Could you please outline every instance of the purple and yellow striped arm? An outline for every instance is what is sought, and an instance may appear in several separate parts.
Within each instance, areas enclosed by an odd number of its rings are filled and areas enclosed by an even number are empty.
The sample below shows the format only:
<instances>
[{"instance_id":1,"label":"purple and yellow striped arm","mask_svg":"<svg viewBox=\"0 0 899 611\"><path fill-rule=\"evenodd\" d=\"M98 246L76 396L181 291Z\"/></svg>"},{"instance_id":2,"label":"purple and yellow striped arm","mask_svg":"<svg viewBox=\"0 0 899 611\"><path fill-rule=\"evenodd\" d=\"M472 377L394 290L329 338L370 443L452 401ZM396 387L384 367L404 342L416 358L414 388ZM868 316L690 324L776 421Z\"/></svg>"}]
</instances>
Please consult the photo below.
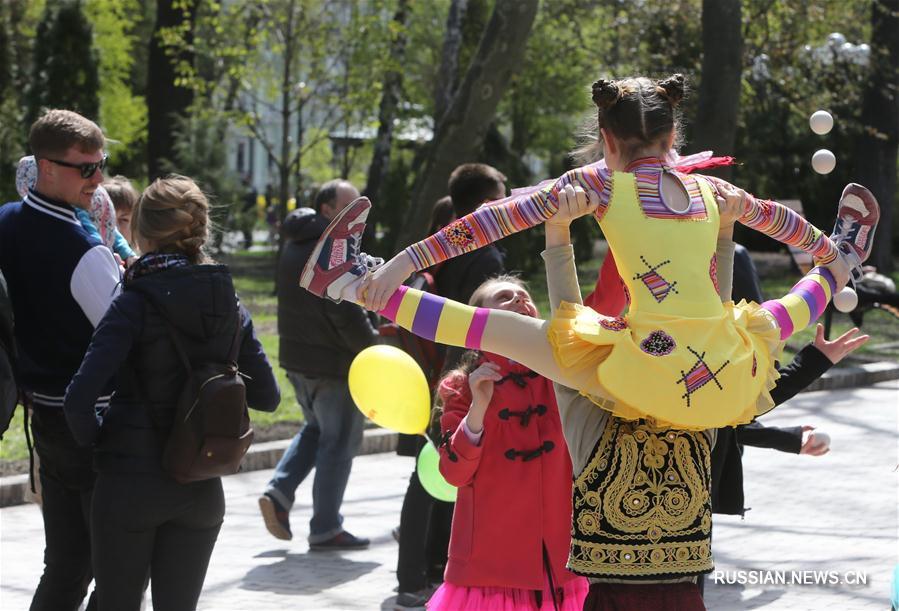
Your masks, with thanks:
<instances>
[{"instance_id":1,"label":"purple and yellow striped arm","mask_svg":"<svg viewBox=\"0 0 899 611\"><path fill-rule=\"evenodd\" d=\"M813 323L823 314L836 289L836 283L831 271L824 267L815 267L794 286L784 298L764 302L761 307L771 313L777 321L780 331L781 339L784 340Z\"/></svg>"},{"instance_id":2,"label":"purple and yellow striped arm","mask_svg":"<svg viewBox=\"0 0 899 611\"><path fill-rule=\"evenodd\" d=\"M420 337L439 343L479 350L490 310L485 308L477 308L449 300L434 294L420 291L402 286L390 298L387 305L379 314Z\"/></svg>"}]
</instances>

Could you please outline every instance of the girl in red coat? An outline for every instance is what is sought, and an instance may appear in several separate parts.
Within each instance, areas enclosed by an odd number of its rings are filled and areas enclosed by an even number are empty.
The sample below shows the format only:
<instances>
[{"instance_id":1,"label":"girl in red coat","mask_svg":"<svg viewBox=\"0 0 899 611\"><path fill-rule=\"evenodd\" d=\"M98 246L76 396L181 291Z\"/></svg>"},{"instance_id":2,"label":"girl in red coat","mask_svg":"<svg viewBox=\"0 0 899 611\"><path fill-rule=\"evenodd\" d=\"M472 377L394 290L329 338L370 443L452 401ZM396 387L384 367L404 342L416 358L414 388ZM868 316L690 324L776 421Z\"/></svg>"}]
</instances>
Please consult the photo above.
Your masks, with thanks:
<instances>
[{"instance_id":1,"label":"girl in red coat","mask_svg":"<svg viewBox=\"0 0 899 611\"><path fill-rule=\"evenodd\" d=\"M493 354L472 352L460 368L446 375L438 390L444 409L440 424L445 439L440 448L440 471L458 490L444 583L427 604L429 610L525 611L550 610L580 611L588 589L588 583L565 568L570 543L572 466L563 435L556 401L550 381L515 362ZM539 315L523 283L517 278L506 276L486 281L473 294L470 305L507 310L534 317Z\"/></svg>"}]
</instances>

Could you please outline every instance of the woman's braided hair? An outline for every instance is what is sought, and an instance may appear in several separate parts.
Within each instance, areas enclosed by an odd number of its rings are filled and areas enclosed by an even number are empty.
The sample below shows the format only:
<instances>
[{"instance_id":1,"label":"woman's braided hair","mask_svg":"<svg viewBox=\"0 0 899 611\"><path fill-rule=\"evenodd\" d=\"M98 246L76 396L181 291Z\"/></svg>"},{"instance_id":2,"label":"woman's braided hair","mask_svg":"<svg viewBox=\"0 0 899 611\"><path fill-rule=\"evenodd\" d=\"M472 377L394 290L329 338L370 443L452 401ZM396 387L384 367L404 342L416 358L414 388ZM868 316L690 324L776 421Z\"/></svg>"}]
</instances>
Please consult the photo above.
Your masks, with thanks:
<instances>
[{"instance_id":1,"label":"woman's braided hair","mask_svg":"<svg viewBox=\"0 0 899 611\"><path fill-rule=\"evenodd\" d=\"M194 264L204 263L210 261L204 251L204 246L209 236L209 203L207 197L195 182L188 177L177 175L170 175L155 181L144 190L133 212L132 224L135 234L156 244L158 252L184 254Z\"/></svg>"}]
</instances>

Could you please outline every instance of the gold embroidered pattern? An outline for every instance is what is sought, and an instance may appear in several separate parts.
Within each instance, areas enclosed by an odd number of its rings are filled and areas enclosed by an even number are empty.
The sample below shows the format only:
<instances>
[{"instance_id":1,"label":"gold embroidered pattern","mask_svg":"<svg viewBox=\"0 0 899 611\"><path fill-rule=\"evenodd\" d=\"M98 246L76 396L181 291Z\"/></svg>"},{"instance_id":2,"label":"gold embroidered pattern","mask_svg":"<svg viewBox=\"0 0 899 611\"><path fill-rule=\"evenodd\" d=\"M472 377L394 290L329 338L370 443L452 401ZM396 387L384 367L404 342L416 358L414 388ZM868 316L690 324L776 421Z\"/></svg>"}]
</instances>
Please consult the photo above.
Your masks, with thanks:
<instances>
[{"instance_id":1,"label":"gold embroidered pattern","mask_svg":"<svg viewBox=\"0 0 899 611\"><path fill-rule=\"evenodd\" d=\"M709 492L710 480L710 446L704 433L659 429L644 421L624 421L613 417L600 439L590 462L576 480L574 488L573 535L569 567L579 574L614 576L648 576L694 574L709 571L713 567L710 549L711 507Z\"/></svg>"}]
</instances>

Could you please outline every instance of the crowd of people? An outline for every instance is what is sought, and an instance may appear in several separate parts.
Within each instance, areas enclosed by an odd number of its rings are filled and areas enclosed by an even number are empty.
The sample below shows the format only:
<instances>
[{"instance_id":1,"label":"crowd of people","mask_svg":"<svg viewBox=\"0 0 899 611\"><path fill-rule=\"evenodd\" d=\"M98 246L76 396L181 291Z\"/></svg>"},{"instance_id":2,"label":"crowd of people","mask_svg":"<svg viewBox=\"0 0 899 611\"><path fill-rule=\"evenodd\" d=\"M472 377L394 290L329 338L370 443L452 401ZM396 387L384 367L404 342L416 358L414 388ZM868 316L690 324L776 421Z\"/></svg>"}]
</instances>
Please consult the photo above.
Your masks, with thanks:
<instances>
[{"instance_id":1,"label":"crowd of people","mask_svg":"<svg viewBox=\"0 0 899 611\"><path fill-rule=\"evenodd\" d=\"M483 163L463 163L450 176L447 197L435 204L430 236L385 263L360 251L370 202L346 179L323 184L310 207L291 211L280 229L284 245L278 261L278 355L305 419L258 499L262 520L274 538L292 540L290 515L297 488L313 470L312 515L306 534L310 551L365 549L371 541L344 528L341 504L365 424L348 391L348 371L353 358L390 329L417 344L437 405L427 437L439 447L440 472L459 490L454 504L432 498L412 471L395 535L398 541L396 606L440 610L702 609L702 576L712 570L712 513L743 513L741 444L753 444L817 456L828 451L827 439L807 424L784 430L764 428L754 418L793 396L867 339L855 329L830 342L821 333L785 367L778 360L785 340L820 317L830 298L853 278L870 251L879 208L866 188L850 184L842 196L831 237L775 202L761 200L719 179L688 172L673 153L684 78L599 81L592 87L603 159L590 158L561 178L507 194L504 174ZM149 587L155 609L196 609L225 510L221 479L253 438L241 411L223 427L205 407L213 387L223 402L239 396L240 407L272 412L280 403L280 390L247 310L240 304L228 269L208 256L209 201L193 179L175 175L157 179L140 194L120 175L105 181L105 139L97 124L74 112L50 109L34 123L16 181L22 200L0 207L0 264L14 320L16 378L31 419L45 533L44 570L33 597L32 610L78 609L94 582L87 609L138 610ZM748 254L732 242L735 221L814 254L818 265L783 298L764 301ZM543 223L550 318L543 321L525 282L506 273L498 238ZM581 299L569 226L583 215L598 220L615 256L607 256L592 296ZM400 452L415 456L427 438L404 438ZM193 437L203 438L189 464L182 458ZM671 383L639 384L648 377Z\"/></svg>"}]
</instances>

